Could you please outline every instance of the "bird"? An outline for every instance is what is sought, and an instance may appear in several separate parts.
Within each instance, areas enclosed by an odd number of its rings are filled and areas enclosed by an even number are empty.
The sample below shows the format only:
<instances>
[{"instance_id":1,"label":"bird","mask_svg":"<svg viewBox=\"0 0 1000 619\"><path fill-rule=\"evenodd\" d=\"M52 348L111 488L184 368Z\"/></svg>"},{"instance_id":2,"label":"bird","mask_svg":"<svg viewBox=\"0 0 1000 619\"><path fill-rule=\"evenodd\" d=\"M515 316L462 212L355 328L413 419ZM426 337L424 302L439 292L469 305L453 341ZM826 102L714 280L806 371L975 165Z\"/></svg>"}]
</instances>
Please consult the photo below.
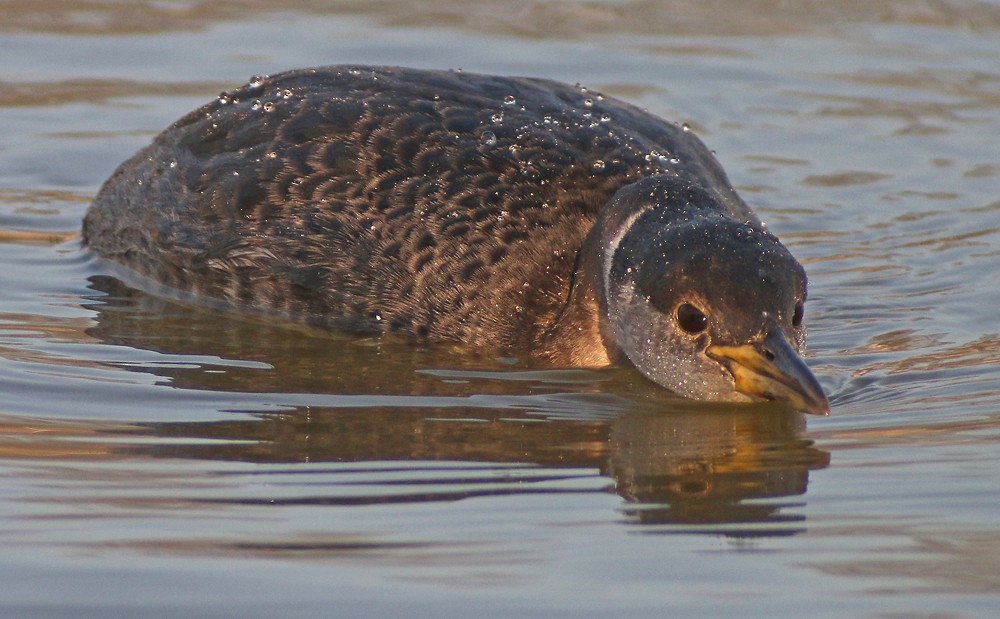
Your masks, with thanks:
<instances>
[{"instance_id":1,"label":"bird","mask_svg":"<svg viewBox=\"0 0 1000 619\"><path fill-rule=\"evenodd\" d=\"M830 402L804 361L807 278L802 266L735 191L714 155L689 128L587 87L538 78L496 76L463 71L344 65L301 69L253 78L178 120L122 165L105 181L84 217L83 244L105 262L164 292L236 311L297 321L333 330L398 335L428 344L450 342L479 351L521 356L550 366L595 368L626 364L677 396L723 402L775 401L799 412L827 415Z\"/></svg>"}]
</instances>

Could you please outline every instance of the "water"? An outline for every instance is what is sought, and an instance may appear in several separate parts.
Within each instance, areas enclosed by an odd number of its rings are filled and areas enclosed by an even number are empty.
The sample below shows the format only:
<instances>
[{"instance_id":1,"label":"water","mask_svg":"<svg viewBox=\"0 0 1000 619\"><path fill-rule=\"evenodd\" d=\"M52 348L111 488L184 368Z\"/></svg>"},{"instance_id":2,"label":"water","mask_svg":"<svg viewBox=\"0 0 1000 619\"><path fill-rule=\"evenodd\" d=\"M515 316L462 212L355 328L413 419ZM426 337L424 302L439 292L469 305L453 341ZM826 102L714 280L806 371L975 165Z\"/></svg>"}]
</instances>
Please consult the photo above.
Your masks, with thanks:
<instances>
[{"instance_id":1,"label":"water","mask_svg":"<svg viewBox=\"0 0 1000 619\"><path fill-rule=\"evenodd\" d=\"M332 8L295 0L278 3L5 3L0 6L0 404L0 616L7 617L398 617L819 616L842 617L994 617L1000 612L1000 320L1000 70L1000 3L715 2L536 2L498 9L488 2L342 3ZM254 75L313 64L382 63L549 77L615 95L690 126L717 152L738 189L810 270L810 363L832 398L832 416L806 419L770 409L713 407L670 399L628 371L547 371L451 349L422 349L398 342L300 332L173 304L125 288L80 251L76 236L86 204L114 167L180 115Z\"/></svg>"}]
</instances>

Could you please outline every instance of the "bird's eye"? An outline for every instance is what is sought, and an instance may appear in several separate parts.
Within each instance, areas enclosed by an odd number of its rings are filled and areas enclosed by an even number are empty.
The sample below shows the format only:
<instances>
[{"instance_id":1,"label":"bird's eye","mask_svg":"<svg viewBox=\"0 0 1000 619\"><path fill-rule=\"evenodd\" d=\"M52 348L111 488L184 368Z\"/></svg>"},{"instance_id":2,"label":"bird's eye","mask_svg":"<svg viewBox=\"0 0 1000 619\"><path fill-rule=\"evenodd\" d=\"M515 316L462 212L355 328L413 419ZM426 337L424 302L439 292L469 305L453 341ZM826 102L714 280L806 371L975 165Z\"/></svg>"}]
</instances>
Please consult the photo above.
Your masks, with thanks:
<instances>
[{"instance_id":1,"label":"bird's eye","mask_svg":"<svg viewBox=\"0 0 1000 619\"><path fill-rule=\"evenodd\" d=\"M705 330L708 324L707 316L699 309L690 303L681 303L676 310L676 319L679 326L686 332L690 334L695 334Z\"/></svg>"},{"instance_id":2,"label":"bird's eye","mask_svg":"<svg viewBox=\"0 0 1000 619\"><path fill-rule=\"evenodd\" d=\"M804 310L804 304L800 301L795 304L791 321L793 327L797 327L801 326L803 318Z\"/></svg>"}]
</instances>

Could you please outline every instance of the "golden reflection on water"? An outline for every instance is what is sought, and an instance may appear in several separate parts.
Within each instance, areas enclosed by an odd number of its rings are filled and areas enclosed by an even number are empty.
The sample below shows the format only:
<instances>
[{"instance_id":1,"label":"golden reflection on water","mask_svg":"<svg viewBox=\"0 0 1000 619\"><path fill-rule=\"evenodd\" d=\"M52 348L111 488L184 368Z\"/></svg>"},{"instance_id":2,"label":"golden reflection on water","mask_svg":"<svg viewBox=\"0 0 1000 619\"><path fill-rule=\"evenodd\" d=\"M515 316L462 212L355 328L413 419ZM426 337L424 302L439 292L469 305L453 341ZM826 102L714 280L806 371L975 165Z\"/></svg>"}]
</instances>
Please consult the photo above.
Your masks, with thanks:
<instances>
[{"instance_id":1,"label":"golden reflection on water","mask_svg":"<svg viewBox=\"0 0 1000 619\"><path fill-rule=\"evenodd\" d=\"M710 525L739 536L743 524L768 524L767 534L789 534L801 529L802 516L783 513L807 488L809 471L826 467L830 456L803 437L804 416L767 406L713 406L667 398L631 374L569 373L504 368L493 361L456 356L408 345L290 334L286 329L177 304L126 288L111 277L94 277L92 286L108 295L95 297L96 322L68 321L46 336L75 340L63 331L77 329L77 336L191 359L186 363L132 363L120 369L155 374L181 390L244 393L309 393L325 396L330 405L300 406L281 412L260 412L237 405L231 419L204 421L154 421L128 424L43 422L37 425L10 423L0 428L0 457L19 459L106 459L137 458L277 464L357 463L362 470L376 463L396 462L409 476L388 494L377 479L355 481L356 489L345 493L337 475L291 496L242 496L238 502L329 506L450 501L470 497L533 493L614 492L625 500L625 521L640 524L667 524L696 529ZM481 479L458 468L450 481L421 477L430 462L486 466L502 473ZM602 482L581 491L572 485L581 473ZM451 366L448 370L414 371L414 367L435 367L429 359ZM346 399L359 384L368 399ZM206 359L238 360L214 369ZM141 492L127 499L131 505L144 500Z\"/></svg>"},{"instance_id":2,"label":"golden reflection on water","mask_svg":"<svg viewBox=\"0 0 1000 619\"><path fill-rule=\"evenodd\" d=\"M47 420L5 420L0 416L0 458L8 459L47 460L102 460L118 458L112 445L106 442L110 431L124 431L129 426L107 424L99 425L88 423L76 424L55 422Z\"/></svg>"},{"instance_id":3,"label":"golden reflection on water","mask_svg":"<svg viewBox=\"0 0 1000 619\"><path fill-rule=\"evenodd\" d=\"M140 457L193 459L268 464L358 463L361 468L376 462L394 462L410 476L388 495L378 480L362 481L356 490L344 495L335 474L291 497L240 497L235 503L339 506L448 501L480 496L577 491L559 488L558 482L580 477L581 470L594 470L611 481L604 491L612 490L628 502L624 510L630 521L643 524L706 525L728 524L738 536L741 524L766 523L777 525L769 534L786 534L795 530L782 525L804 518L782 513L787 501L756 501L803 495L810 470L826 467L830 456L799 435L803 425L801 415L771 411L669 413L625 412L607 421L545 421L517 417L514 411L480 409L458 410L368 409L353 410L309 409L229 421L124 424L0 425L0 458L39 460L115 460ZM420 479L430 462L482 464L500 470L504 476L483 478L456 469L451 479ZM165 500L144 498L141 486L121 500L133 505ZM221 496L190 501L227 503L230 499ZM539 482L556 482L556 487L538 487ZM170 503L186 502L183 496L169 499ZM98 495L82 499L100 504Z\"/></svg>"}]
</instances>

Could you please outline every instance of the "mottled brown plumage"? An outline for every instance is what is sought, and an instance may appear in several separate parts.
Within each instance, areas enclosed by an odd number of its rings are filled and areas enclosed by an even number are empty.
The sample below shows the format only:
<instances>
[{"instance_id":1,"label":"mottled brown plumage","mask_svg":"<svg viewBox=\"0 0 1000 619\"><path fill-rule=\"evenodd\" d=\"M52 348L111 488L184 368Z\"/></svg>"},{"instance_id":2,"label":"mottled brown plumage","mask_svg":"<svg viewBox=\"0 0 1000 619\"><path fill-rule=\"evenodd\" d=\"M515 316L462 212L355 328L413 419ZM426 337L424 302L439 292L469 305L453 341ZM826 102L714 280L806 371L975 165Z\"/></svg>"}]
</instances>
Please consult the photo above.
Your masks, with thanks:
<instances>
[{"instance_id":1,"label":"mottled brown plumage","mask_svg":"<svg viewBox=\"0 0 1000 619\"><path fill-rule=\"evenodd\" d=\"M659 382L630 352L616 345L608 309L610 262L627 230L650 207L664 215L653 225L694 220L723 228L726 239L746 228L748 241L735 244L747 255L778 255L778 295L753 310L788 317L806 293L800 268L731 188L715 158L691 132L607 96L552 81L382 67L328 67L258 78L182 118L116 171L102 189L84 222L84 240L95 252L176 291L327 326L458 342L480 348L531 354L563 365L593 365L630 360ZM732 376L715 360L718 375L702 388L669 387L687 396L732 399ZM652 179L641 194L615 193L641 179ZM801 345L799 325L785 325L786 338ZM639 203L654 198L665 203L649 207Z\"/></svg>"}]
</instances>

